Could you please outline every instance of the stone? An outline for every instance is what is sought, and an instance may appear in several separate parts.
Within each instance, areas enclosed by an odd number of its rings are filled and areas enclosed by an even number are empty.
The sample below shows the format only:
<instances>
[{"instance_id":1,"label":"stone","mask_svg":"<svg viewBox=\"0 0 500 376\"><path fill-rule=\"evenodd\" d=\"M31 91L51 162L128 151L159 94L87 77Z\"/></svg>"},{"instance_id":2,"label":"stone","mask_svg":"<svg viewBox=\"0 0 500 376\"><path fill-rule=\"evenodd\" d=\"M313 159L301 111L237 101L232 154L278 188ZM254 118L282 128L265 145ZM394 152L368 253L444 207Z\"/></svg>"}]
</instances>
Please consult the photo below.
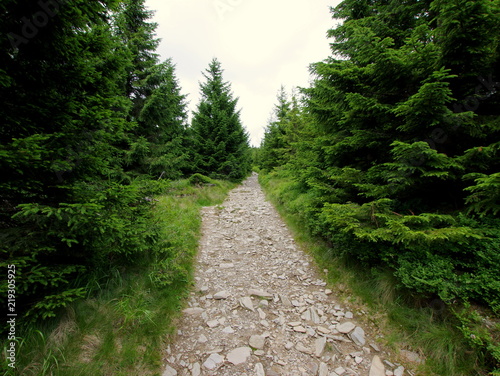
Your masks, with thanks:
<instances>
[{"instance_id":1,"label":"stone","mask_svg":"<svg viewBox=\"0 0 500 376\"><path fill-rule=\"evenodd\" d=\"M345 318L348 319L353 319L353 313L351 312L346 312L345 314Z\"/></svg>"},{"instance_id":2,"label":"stone","mask_svg":"<svg viewBox=\"0 0 500 376\"><path fill-rule=\"evenodd\" d=\"M200 343L204 343L208 342L208 338L203 334L201 334L198 338L198 342Z\"/></svg>"},{"instance_id":3,"label":"stone","mask_svg":"<svg viewBox=\"0 0 500 376\"><path fill-rule=\"evenodd\" d=\"M322 362L319 367L319 376L328 376L329 372L328 366L327 364Z\"/></svg>"},{"instance_id":4,"label":"stone","mask_svg":"<svg viewBox=\"0 0 500 376\"><path fill-rule=\"evenodd\" d=\"M255 307L254 309L253 303L250 297L244 297L239 300L240 305L244 308L249 310L253 312L255 312Z\"/></svg>"},{"instance_id":5,"label":"stone","mask_svg":"<svg viewBox=\"0 0 500 376\"><path fill-rule=\"evenodd\" d=\"M297 351L307 354L311 354L311 350L303 345L303 344L299 342L295 347Z\"/></svg>"},{"instance_id":6,"label":"stone","mask_svg":"<svg viewBox=\"0 0 500 376\"><path fill-rule=\"evenodd\" d=\"M379 356L375 355L373 358L370 368L369 372L369 376L385 376L385 368Z\"/></svg>"},{"instance_id":7,"label":"stone","mask_svg":"<svg viewBox=\"0 0 500 376\"><path fill-rule=\"evenodd\" d=\"M372 344L371 342L370 347L377 352L380 352L380 350L379 346L373 343Z\"/></svg>"},{"instance_id":8,"label":"stone","mask_svg":"<svg viewBox=\"0 0 500 376\"><path fill-rule=\"evenodd\" d=\"M311 362L307 364L307 368L310 373L307 374L309 375L316 376L318 373L319 369L319 365L315 362Z\"/></svg>"},{"instance_id":9,"label":"stone","mask_svg":"<svg viewBox=\"0 0 500 376\"><path fill-rule=\"evenodd\" d=\"M168 365L167 365L163 374L161 375L164 376L177 376L177 371Z\"/></svg>"},{"instance_id":10,"label":"stone","mask_svg":"<svg viewBox=\"0 0 500 376\"><path fill-rule=\"evenodd\" d=\"M254 289L250 289L247 293L251 296L255 296L267 299L272 299L273 297L273 295L263 290Z\"/></svg>"},{"instance_id":11,"label":"stone","mask_svg":"<svg viewBox=\"0 0 500 376\"><path fill-rule=\"evenodd\" d=\"M280 297L282 304L286 307L291 307L292 305L291 301L289 300L287 296L283 295L280 295Z\"/></svg>"},{"instance_id":12,"label":"stone","mask_svg":"<svg viewBox=\"0 0 500 376\"><path fill-rule=\"evenodd\" d=\"M257 311L259 315L259 317L261 320L265 320L266 318L266 313L260 308L258 308Z\"/></svg>"},{"instance_id":13,"label":"stone","mask_svg":"<svg viewBox=\"0 0 500 376\"><path fill-rule=\"evenodd\" d=\"M224 327L223 332L227 334L231 334L235 333L234 329L231 329L233 328L229 326L225 328Z\"/></svg>"},{"instance_id":14,"label":"stone","mask_svg":"<svg viewBox=\"0 0 500 376\"><path fill-rule=\"evenodd\" d=\"M342 367L339 367L334 370L334 372L338 375L340 376L346 373L346 369Z\"/></svg>"},{"instance_id":15,"label":"stone","mask_svg":"<svg viewBox=\"0 0 500 376\"><path fill-rule=\"evenodd\" d=\"M224 357L217 353L212 353L203 364L204 367L210 370L215 370L218 366L224 362Z\"/></svg>"},{"instance_id":16,"label":"stone","mask_svg":"<svg viewBox=\"0 0 500 376\"><path fill-rule=\"evenodd\" d=\"M255 376L266 376L265 373L264 367L263 367L262 363L257 363L254 368Z\"/></svg>"},{"instance_id":17,"label":"stone","mask_svg":"<svg viewBox=\"0 0 500 376\"><path fill-rule=\"evenodd\" d=\"M231 294L227 291L221 291L217 293L213 296L213 299L218 300L223 300L227 299L230 295Z\"/></svg>"},{"instance_id":18,"label":"stone","mask_svg":"<svg viewBox=\"0 0 500 376\"><path fill-rule=\"evenodd\" d=\"M405 350L401 350L401 352L400 352L403 357L403 358L409 362L417 363L421 363L422 361L419 355L419 354L416 353L411 351Z\"/></svg>"},{"instance_id":19,"label":"stone","mask_svg":"<svg viewBox=\"0 0 500 376\"><path fill-rule=\"evenodd\" d=\"M263 336L257 335L252 335L249 340L249 343L250 347L255 348L253 349L261 350L264 348L265 344L265 339Z\"/></svg>"},{"instance_id":20,"label":"stone","mask_svg":"<svg viewBox=\"0 0 500 376\"><path fill-rule=\"evenodd\" d=\"M337 325L336 329L341 333L345 334L349 333L355 329L357 327L351 322L345 322L345 323Z\"/></svg>"},{"instance_id":21,"label":"stone","mask_svg":"<svg viewBox=\"0 0 500 376\"><path fill-rule=\"evenodd\" d=\"M305 328L302 326L296 326L293 328L295 332L301 333L305 333L307 332L306 328Z\"/></svg>"},{"instance_id":22,"label":"stone","mask_svg":"<svg viewBox=\"0 0 500 376\"><path fill-rule=\"evenodd\" d=\"M238 365L246 362L249 357L250 357L251 353L251 348L249 347L241 347L235 349L231 351L227 354L227 360L231 363L235 365Z\"/></svg>"},{"instance_id":23,"label":"stone","mask_svg":"<svg viewBox=\"0 0 500 376\"><path fill-rule=\"evenodd\" d=\"M349 335L351 339L355 343L359 346L364 346L366 342L365 338L365 334L364 330L360 327L356 327L353 332Z\"/></svg>"},{"instance_id":24,"label":"stone","mask_svg":"<svg viewBox=\"0 0 500 376\"><path fill-rule=\"evenodd\" d=\"M289 322L288 325L293 327L300 326L301 324L301 322Z\"/></svg>"},{"instance_id":25,"label":"stone","mask_svg":"<svg viewBox=\"0 0 500 376\"><path fill-rule=\"evenodd\" d=\"M403 376L404 374L405 368L402 366L398 367L398 368L394 370L394 376Z\"/></svg>"},{"instance_id":26,"label":"stone","mask_svg":"<svg viewBox=\"0 0 500 376\"><path fill-rule=\"evenodd\" d=\"M211 320L206 323L209 328L215 328L220 325L220 324L219 320Z\"/></svg>"},{"instance_id":27,"label":"stone","mask_svg":"<svg viewBox=\"0 0 500 376\"><path fill-rule=\"evenodd\" d=\"M222 269L230 269L234 268L234 264L232 263L223 263L219 265L219 268Z\"/></svg>"},{"instance_id":28,"label":"stone","mask_svg":"<svg viewBox=\"0 0 500 376\"><path fill-rule=\"evenodd\" d=\"M327 340L326 337L321 337L315 340L315 356L320 358L325 348Z\"/></svg>"},{"instance_id":29,"label":"stone","mask_svg":"<svg viewBox=\"0 0 500 376\"><path fill-rule=\"evenodd\" d=\"M324 293L327 295L330 295L334 292L332 290L328 289L326 289Z\"/></svg>"},{"instance_id":30,"label":"stone","mask_svg":"<svg viewBox=\"0 0 500 376\"><path fill-rule=\"evenodd\" d=\"M294 346L295 345L291 342L287 342L285 345L285 347L287 350L291 350Z\"/></svg>"},{"instance_id":31,"label":"stone","mask_svg":"<svg viewBox=\"0 0 500 376\"><path fill-rule=\"evenodd\" d=\"M200 363L194 363L191 372L192 376L200 376L201 374L201 368Z\"/></svg>"},{"instance_id":32,"label":"stone","mask_svg":"<svg viewBox=\"0 0 500 376\"><path fill-rule=\"evenodd\" d=\"M331 330L324 327L319 326L318 328L317 326L317 331L323 334L327 334L331 333Z\"/></svg>"},{"instance_id":33,"label":"stone","mask_svg":"<svg viewBox=\"0 0 500 376\"><path fill-rule=\"evenodd\" d=\"M183 310L182 312L188 316L193 316L202 314L205 310L204 309L199 307L194 307L196 308L188 308Z\"/></svg>"}]
</instances>

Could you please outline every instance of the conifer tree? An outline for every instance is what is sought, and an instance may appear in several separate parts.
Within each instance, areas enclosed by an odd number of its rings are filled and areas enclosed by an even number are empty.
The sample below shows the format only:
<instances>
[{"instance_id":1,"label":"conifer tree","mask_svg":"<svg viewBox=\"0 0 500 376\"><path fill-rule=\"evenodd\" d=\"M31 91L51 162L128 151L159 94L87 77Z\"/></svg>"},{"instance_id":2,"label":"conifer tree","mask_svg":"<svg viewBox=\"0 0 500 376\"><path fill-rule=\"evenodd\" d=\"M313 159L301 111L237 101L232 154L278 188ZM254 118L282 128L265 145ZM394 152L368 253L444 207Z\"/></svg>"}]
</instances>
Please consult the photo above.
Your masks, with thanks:
<instances>
[{"instance_id":1,"label":"conifer tree","mask_svg":"<svg viewBox=\"0 0 500 376\"><path fill-rule=\"evenodd\" d=\"M217 59L213 59L209 65L209 67L203 75L206 81L200 85L202 99L193 115L192 126L192 143L193 153L192 162L193 171L217 178L225 178L236 181L243 179L250 172L250 152L248 136L243 127L240 120L240 113L236 108L238 99L233 99L229 83L223 81L221 64Z\"/></svg>"}]
</instances>

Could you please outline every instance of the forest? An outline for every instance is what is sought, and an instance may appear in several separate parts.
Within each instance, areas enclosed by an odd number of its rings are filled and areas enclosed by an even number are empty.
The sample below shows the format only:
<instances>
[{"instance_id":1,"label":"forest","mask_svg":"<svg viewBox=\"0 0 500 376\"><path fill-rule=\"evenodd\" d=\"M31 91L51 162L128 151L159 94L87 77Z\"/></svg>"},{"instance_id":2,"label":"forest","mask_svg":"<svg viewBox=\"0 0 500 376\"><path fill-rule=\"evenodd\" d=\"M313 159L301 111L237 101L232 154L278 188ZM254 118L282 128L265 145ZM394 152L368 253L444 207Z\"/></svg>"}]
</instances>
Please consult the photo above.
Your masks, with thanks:
<instances>
[{"instance_id":1,"label":"forest","mask_svg":"<svg viewBox=\"0 0 500 376\"><path fill-rule=\"evenodd\" d=\"M500 3L496 1L364 1L346 0L332 10L333 17L344 22L330 31L332 57L310 65L312 85L290 94L283 88L279 91L273 119L268 125L260 149L256 153L262 181L273 193L277 202L307 225L309 231L327 241L332 255L363 266L376 278L384 273L416 305L446 307L457 319L457 326L471 346L481 349L491 365L498 367L500 358L498 315L500 311L500 172L500 76L500 34Z\"/></svg>"},{"instance_id":2,"label":"forest","mask_svg":"<svg viewBox=\"0 0 500 376\"><path fill-rule=\"evenodd\" d=\"M8 270L15 270L15 276L1 285L2 310L16 315L18 345L34 349L18 362L32 368L31 359L37 359L32 375L49 375L64 361L50 348L47 336L69 315L89 325L76 311L94 314L113 300L122 319L110 315L110 336L127 335L138 322L145 325L140 342L165 310L178 311L188 287L199 228L198 207L221 202L226 192L256 169L265 190L285 213L298 219L311 235L327 244L329 257L357 267L374 280L389 279L403 304L422 309L438 305L434 320L447 320L476 356L473 370L478 374L500 375L500 110L500 2L496 0L375 0L345 0L331 10L332 19L342 22L327 32L332 55L310 65L311 85L288 92L282 87L260 148L251 148L230 83L224 80L222 63L214 58L200 76L201 99L191 121L172 59L160 61L152 14L141 0L103 0L95 3L78 0L2 0L0 30L0 241L0 264L7 281ZM156 352L168 330L158 331L158 338L145 353ZM152 354L150 367L157 367L159 359ZM1 325L6 339L10 324ZM2 371L13 372L3 360ZM5 358L9 341L3 343Z\"/></svg>"}]
</instances>

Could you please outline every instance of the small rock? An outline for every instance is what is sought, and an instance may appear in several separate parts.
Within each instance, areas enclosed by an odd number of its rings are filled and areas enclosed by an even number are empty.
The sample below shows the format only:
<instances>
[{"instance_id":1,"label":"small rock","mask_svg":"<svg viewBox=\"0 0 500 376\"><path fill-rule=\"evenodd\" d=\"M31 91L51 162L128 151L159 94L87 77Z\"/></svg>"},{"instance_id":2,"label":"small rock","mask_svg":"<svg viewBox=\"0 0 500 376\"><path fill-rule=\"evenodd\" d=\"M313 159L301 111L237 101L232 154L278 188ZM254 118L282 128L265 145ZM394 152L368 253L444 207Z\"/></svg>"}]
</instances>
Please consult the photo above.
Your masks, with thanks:
<instances>
[{"instance_id":1,"label":"small rock","mask_svg":"<svg viewBox=\"0 0 500 376\"><path fill-rule=\"evenodd\" d=\"M338 375L340 376L346 373L346 371L343 367L339 367L335 369L334 372Z\"/></svg>"},{"instance_id":2,"label":"small rock","mask_svg":"<svg viewBox=\"0 0 500 376\"><path fill-rule=\"evenodd\" d=\"M351 322L345 322L345 323L337 325L336 329L341 333L345 334L349 333L354 330L356 326Z\"/></svg>"},{"instance_id":3,"label":"small rock","mask_svg":"<svg viewBox=\"0 0 500 376\"><path fill-rule=\"evenodd\" d=\"M188 316L193 316L202 314L205 310L204 309L199 307L194 307L196 308L188 308L183 310L182 312Z\"/></svg>"},{"instance_id":4,"label":"small rock","mask_svg":"<svg viewBox=\"0 0 500 376\"><path fill-rule=\"evenodd\" d=\"M315 362L311 362L307 364L307 367L310 373L308 374L314 376L318 374L319 369L319 365Z\"/></svg>"},{"instance_id":5,"label":"small rock","mask_svg":"<svg viewBox=\"0 0 500 376\"><path fill-rule=\"evenodd\" d=\"M352 319L353 317L353 313L351 312L346 312L345 314L345 318L348 319Z\"/></svg>"},{"instance_id":6,"label":"small rock","mask_svg":"<svg viewBox=\"0 0 500 376\"><path fill-rule=\"evenodd\" d=\"M208 338L203 334L201 334L198 339L199 344L200 343L204 343L208 342Z\"/></svg>"},{"instance_id":7,"label":"small rock","mask_svg":"<svg viewBox=\"0 0 500 376\"><path fill-rule=\"evenodd\" d=\"M247 347L241 347L233 350L229 352L227 356L227 360L231 363L235 365L245 363L250 356L251 354L251 348Z\"/></svg>"},{"instance_id":8,"label":"small rock","mask_svg":"<svg viewBox=\"0 0 500 376\"><path fill-rule=\"evenodd\" d=\"M401 354L408 362L421 363L422 361L419 355L420 354L418 354L414 352L405 350L401 350Z\"/></svg>"},{"instance_id":9,"label":"small rock","mask_svg":"<svg viewBox=\"0 0 500 376\"><path fill-rule=\"evenodd\" d=\"M253 312L255 312L255 307L254 309L253 303L250 297L244 297L239 300L241 306Z\"/></svg>"},{"instance_id":10,"label":"small rock","mask_svg":"<svg viewBox=\"0 0 500 376\"><path fill-rule=\"evenodd\" d=\"M260 308L258 308L257 311L259 315L259 317L261 320L265 320L266 318L266 313Z\"/></svg>"},{"instance_id":11,"label":"small rock","mask_svg":"<svg viewBox=\"0 0 500 376\"><path fill-rule=\"evenodd\" d=\"M195 365L194 363L191 371L192 375L193 376L200 376L201 374L201 368L200 363L195 363Z\"/></svg>"},{"instance_id":12,"label":"small rock","mask_svg":"<svg viewBox=\"0 0 500 376\"><path fill-rule=\"evenodd\" d=\"M219 320L211 320L206 323L209 328L215 328L220 325L220 324Z\"/></svg>"},{"instance_id":13,"label":"small rock","mask_svg":"<svg viewBox=\"0 0 500 376\"><path fill-rule=\"evenodd\" d=\"M289 322L288 325L293 327L300 326L301 324L301 322Z\"/></svg>"},{"instance_id":14,"label":"small rock","mask_svg":"<svg viewBox=\"0 0 500 376\"><path fill-rule=\"evenodd\" d=\"M247 293L251 296L255 296L267 299L272 299L273 297L273 295L265 291L256 289L250 289Z\"/></svg>"},{"instance_id":15,"label":"small rock","mask_svg":"<svg viewBox=\"0 0 500 376\"><path fill-rule=\"evenodd\" d=\"M293 328L295 332L301 333L305 333L307 332L306 328L305 328L302 326L296 326Z\"/></svg>"},{"instance_id":16,"label":"small rock","mask_svg":"<svg viewBox=\"0 0 500 376\"><path fill-rule=\"evenodd\" d=\"M379 356L375 355L373 358L370 369L369 374L369 376L385 376L385 368Z\"/></svg>"},{"instance_id":17,"label":"small rock","mask_svg":"<svg viewBox=\"0 0 500 376\"><path fill-rule=\"evenodd\" d=\"M372 344L371 342L370 347L377 352L380 352L380 350L379 346L373 343Z\"/></svg>"},{"instance_id":18,"label":"small rock","mask_svg":"<svg viewBox=\"0 0 500 376\"><path fill-rule=\"evenodd\" d=\"M317 331L323 334L327 334L331 333L331 330L328 329L324 327L319 326L321 327L317 327Z\"/></svg>"},{"instance_id":19,"label":"small rock","mask_svg":"<svg viewBox=\"0 0 500 376\"><path fill-rule=\"evenodd\" d=\"M394 376L403 376L404 374L405 368L402 366L398 367L398 368L394 370Z\"/></svg>"},{"instance_id":20,"label":"small rock","mask_svg":"<svg viewBox=\"0 0 500 376\"><path fill-rule=\"evenodd\" d=\"M223 263L219 265L219 268L224 269L230 269L234 268L234 264L232 263Z\"/></svg>"},{"instance_id":21,"label":"small rock","mask_svg":"<svg viewBox=\"0 0 500 376\"><path fill-rule=\"evenodd\" d=\"M266 376L265 373L265 371L263 365L260 363L256 363L254 371L256 376Z\"/></svg>"},{"instance_id":22,"label":"small rock","mask_svg":"<svg viewBox=\"0 0 500 376\"><path fill-rule=\"evenodd\" d=\"M287 342L285 345L285 347L287 350L291 350L294 346L295 345L291 342Z\"/></svg>"},{"instance_id":23,"label":"small rock","mask_svg":"<svg viewBox=\"0 0 500 376\"><path fill-rule=\"evenodd\" d=\"M286 307L291 307L292 305L291 301L284 295L280 295L280 297L282 304Z\"/></svg>"},{"instance_id":24,"label":"small rock","mask_svg":"<svg viewBox=\"0 0 500 376\"><path fill-rule=\"evenodd\" d=\"M204 367L210 370L214 370L215 369L221 364L224 362L224 357L216 353L212 354L208 357L208 358L203 364Z\"/></svg>"},{"instance_id":25,"label":"small rock","mask_svg":"<svg viewBox=\"0 0 500 376\"><path fill-rule=\"evenodd\" d=\"M330 295L334 292L332 290L328 289L326 289L324 293L327 295Z\"/></svg>"},{"instance_id":26,"label":"small rock","mask_svg":"<svg viewBox=\"0 0 500 376\"><path fill-rule=\"evenodd\" d=\"M322 362L320 365L319 370L319 376L328 376L329 372L328 366L327 364Z\"/></svg>"},{"instance_id":27,"label":"small rock","mask_svg":"<svg viewBox=\"0 0 500 376\"><path fill-rule=\"evenodd\" d=\"M315 340L315 356L317 357L321 357L326 345L326 337L321 337Z\"/></svg>"},{"instance_id":28,"label":"small rock","mask_svg":"<svg viewBox=\"0 0 500 376\"><path fill-rule=\"evenodd\" d=\"M257 335L252 335L249 340L249 346L258 350L262 350L264 348L265 344L265 339L263 336Z\"/></svg>"},{"instance_id":29,"label":"small rock","mask_svg":"<svg viewBox=\"0 0 500 376\"><path fill-rule=\"evenodd\" d=\"M301 343L299 342L295 347L297 351L307 354L311 354L311 350L306 347Z\"/></svg>"},{"instance_id":30,"label":"small rock","mask_svg":"<svg viewBox=\"0 0 500 376\"><path fill-rule=\"evenodd\" d=\"M359 346L364 346L366 342L365 338L365 334L364 330L360 327L356 327L354 331L350 334L350 338Z\"/></svg>"},{"instance_id":31,"label":"small rock","mask_svg":"<svg viewBox=\"0 0 500 376\"><path fill-rule=\"evenodd\" d=\"M261 350L256 350L255 352L254 350L254 355L259 356L263 356L265 355L265 351Z\"/></svg>"},{"instance_id":32,"label":"small rock","mask_svg":"<svg viewBox=\"0 0 500 376\"><path fill-rule=\"evenodd\" d=\"M177 371L168 365L167 365L163 374L161 375L164 376L177 376Z\"/></svg>"},{"instance_id":33,"label":"small rock","mask_svg":"<svg viewBox=\"0 0 500 376\"><path fill-rule=\"evenodd\" d=\"M356 356L354 359L356 364L359 364L363 362L363 358L359 356Z\"/></svg>"},{"instance_id":34,"label":"small rock","mask_svg":"<svg viewBox=\"0 0 500 376\"><path fill-rule=\"evenodd\" d=\"M235 333L234 329L231 329L233 328L229 326L229 327L224 328L223 331L223 332L227 334L231 334Z\"/></svg>"},{"instance_id":35,"label":"small rock","mask_svg":"<svg viewBox=\"0 0 500 376\"><path fill-rule=\"evenodd\" d=\"M217 293L213 296L213 299L218 300L223 300L227 299L230 295L228 291L221 291Z\"/></svg>"}]
</instances>

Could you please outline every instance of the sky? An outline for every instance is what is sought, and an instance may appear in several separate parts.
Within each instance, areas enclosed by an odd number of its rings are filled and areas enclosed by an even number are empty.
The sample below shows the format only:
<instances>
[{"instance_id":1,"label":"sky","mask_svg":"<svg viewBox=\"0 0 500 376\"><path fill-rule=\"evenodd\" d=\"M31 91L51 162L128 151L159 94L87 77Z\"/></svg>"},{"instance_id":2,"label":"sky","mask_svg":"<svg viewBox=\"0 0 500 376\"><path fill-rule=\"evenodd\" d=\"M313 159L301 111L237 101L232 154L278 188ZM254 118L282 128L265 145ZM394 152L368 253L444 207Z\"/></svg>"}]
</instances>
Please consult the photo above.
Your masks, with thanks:
<instances>
[{"instance_id":1,"label":"sky","mask_svg":"<svg viewBox=\"0 0 500 376\"><path fill-rule=\"evenodd\" d=\"M146 7L156 13L151 21L158 23L156 34L161 40L158 51L162 60L171 58L176 67L176 72L183 94L187 95L190 118L200 100L199 83L204 81L202 73L207 69L211 59L218 58L223 70L223 79L231 84L233 96L239 99L240 118L249 135L252 146L259 145L274 108L278 91L283 84L289 94L294 87L308 87L311 79L308 68L310 64L324 60L331 55L327 31L336 25L337 21L331 18L330 7L339 4L339 0L146 0Z\"/></svg>"}]
</instances>

